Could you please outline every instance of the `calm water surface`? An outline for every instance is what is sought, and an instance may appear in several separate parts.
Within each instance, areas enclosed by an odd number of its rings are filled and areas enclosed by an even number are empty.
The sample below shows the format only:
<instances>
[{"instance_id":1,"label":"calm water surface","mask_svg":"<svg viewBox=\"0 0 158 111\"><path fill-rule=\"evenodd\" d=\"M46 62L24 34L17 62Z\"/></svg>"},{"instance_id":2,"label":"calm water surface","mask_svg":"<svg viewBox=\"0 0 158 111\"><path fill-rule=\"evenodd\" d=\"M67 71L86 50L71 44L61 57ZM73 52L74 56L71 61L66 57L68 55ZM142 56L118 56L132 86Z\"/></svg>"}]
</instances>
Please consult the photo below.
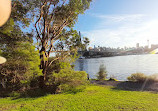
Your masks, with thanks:
<instances>
[{"instance_id":1,"label":"calm water surface","mask_svg":"<svg viewBox=\"0 0 158 111\"><path fill-rule=\"evenodd\" d=\"M77 60L75 63L75 70L78 71L86 71L90 76L90 78L96 78L96 75L99 70L99 66L102 64L104 64L105 67L106 65L107 74L108 72L108 77L113 76L117 79L120 80L127 80L127 77L131 75L133 73L139 72L143 73L147 75L158 74L158 54L149 54L145 55L135 55L123 56L109 57L101 58L83 59Z\"/></svg>"}]
</instances>

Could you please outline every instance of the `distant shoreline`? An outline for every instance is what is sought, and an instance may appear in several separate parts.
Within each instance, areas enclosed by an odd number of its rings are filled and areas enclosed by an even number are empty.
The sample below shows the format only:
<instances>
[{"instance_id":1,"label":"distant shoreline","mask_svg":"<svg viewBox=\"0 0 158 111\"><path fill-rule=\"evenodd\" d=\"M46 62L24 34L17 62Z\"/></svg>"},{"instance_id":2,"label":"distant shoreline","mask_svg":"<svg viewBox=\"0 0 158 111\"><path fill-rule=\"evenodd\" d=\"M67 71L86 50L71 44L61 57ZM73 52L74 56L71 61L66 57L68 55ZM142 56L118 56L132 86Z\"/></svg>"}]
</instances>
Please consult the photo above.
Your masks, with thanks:
<instances>
[{"instance_id":1,"label":"distant shoreline","mask_svg":"<svg viewBox=\"0 0 158 111\"><path fill-rule=\"evenodd\" d=\"M144 53L146 54L136 54L124 55L120 55L108 56L97 56L89 57L85 57L85 59L98 58L113 57L123 56L127 56L138 55L154 55L152 54L147 53L149 54Z\"/></svg>"}]
</instances>

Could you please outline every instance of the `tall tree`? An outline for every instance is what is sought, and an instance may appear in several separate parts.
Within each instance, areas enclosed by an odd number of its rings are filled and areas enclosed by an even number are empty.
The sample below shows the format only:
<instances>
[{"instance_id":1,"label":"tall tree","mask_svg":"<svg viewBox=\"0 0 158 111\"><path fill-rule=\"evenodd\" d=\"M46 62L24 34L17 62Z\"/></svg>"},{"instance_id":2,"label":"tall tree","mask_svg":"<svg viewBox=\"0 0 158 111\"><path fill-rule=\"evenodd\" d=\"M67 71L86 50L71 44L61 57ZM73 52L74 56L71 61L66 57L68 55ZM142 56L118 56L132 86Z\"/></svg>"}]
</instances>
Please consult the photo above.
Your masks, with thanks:
<instances>
[{"instance_id":1,"label":"tall tree","mask_svg":"<svg viewBox=\"0 0 158 111\"><path fill-rule=\"evenodd\" d=\"M38 1L38 5L36 5L40 7L35 8L38 10L39 8L39 12L34 13L38 16L36 16L37 20L35 23L35 27L37 34L37 36L38 48L40 55L41 63L40 68L44 71L42 71L44 76L44 80L46 80L46 73L47 69L53 61L57 60L59 58L55 58L50 62L48 61L48 57L49 59L51 53L58 52L62 52L55 48L55 44L61 37L60 35L62 31L65 27L72 27L75 23L77 19L79 14L83 14L85 10L89 8L90 2L93 0L41 0L43 1Z\"/></svg>"}]
</instances>

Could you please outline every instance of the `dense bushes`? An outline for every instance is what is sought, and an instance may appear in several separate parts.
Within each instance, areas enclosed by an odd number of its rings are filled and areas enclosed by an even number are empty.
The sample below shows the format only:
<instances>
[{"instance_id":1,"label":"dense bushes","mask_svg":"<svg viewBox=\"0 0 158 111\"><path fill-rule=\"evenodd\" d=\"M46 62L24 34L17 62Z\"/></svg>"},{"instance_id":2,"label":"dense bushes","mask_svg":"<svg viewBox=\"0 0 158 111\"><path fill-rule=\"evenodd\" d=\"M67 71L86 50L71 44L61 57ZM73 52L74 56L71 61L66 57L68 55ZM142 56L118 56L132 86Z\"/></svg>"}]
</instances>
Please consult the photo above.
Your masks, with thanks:
<instances>
[{"instance_id":1,"label":"dense bushes","mask_svg":"<svg viewBox=\"0 0 158 111\"><path fill-rule=\"evenodd\" d=\"M63 92L71 91L72 92L76 92L81 90L85 87L81 86L87 84L87 73L83 71L75 71L71 69L61 69L59 73L55 73L55 72L53 73L51 79L50 77L49 82L53 82L51 83L54 84L56 87L56 93Z\"/></svg>"},{"instance_id":2,"label":"dense bushes","mask_svg":"<svg viewBox=\"0 0 158 111\"><path fill-rule=\"evenodd\" d=\"M158 81L158 75L157 74L153 75L147 76L142 73L133 73L135 74L130 74L132 75L127 78L129 81L138 82L143 82L147 81L150 82L154 82Z\"/></svg>"},{"instance_id":3,"label":"dense bushes","mask_svg":"<svg viewBox=\"0 0 158 111\"><path fill-rule=\"evenodd\" d=\"M38 53L38 51L35 51L35 48L31 43L27 42L22 42L20 43L16 43L16 48L13 49L8 51L4 51L3 50L2 55L7 58L7 62L0 67L0 82L1 80L3 85L2 87L8 90L12 90L13 91L21 89L23 89L23 90L30 87L30 84L32 80L36 78L40 75L42 74L42 73L38 66L40 65L40 59Z\"/></svg>"}]
</instances>

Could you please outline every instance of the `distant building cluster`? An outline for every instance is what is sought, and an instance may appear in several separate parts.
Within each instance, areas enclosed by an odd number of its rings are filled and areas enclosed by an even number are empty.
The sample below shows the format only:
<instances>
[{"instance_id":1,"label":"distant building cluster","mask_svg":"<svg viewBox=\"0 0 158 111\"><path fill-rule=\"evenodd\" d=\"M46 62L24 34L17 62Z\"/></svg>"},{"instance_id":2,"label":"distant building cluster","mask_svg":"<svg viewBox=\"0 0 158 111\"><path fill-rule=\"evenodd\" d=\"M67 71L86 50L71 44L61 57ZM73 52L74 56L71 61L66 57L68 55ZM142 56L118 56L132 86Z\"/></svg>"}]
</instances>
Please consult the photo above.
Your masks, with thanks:
<instances>
[{"instance_id":1,"label":"distant building cluster","mask_svg":"<svg viewBox=\"0 0 158 111\"><path fill-rule=\"evenodd\" d=\"M136 43L135 47L129 47L125 46L124 48L117 47L117 48L110 47L106 47L96 46L94 44L94 47L89 47L88 49L84 50L79 49L78 51L79 53L80 54L85 57L87 58L96 57L107 57L114 56L129 55L136 55L143 54L147 54L154 50L158 48L158 44L153 44L149 45L149 40L147 40L147 44L144 46L140 46L140 44L138 43ZM81 39L81 34L79 31L79 33Z\"/></svg>"},{"instance_id":2,"label":"distant building cluster","mask_svg":"<svg viewBox=\"0 0 158 111\"><path fill-rule=\"evenodd\" d=\"M123 48L117 47L119 48L104 47L97 46L97 48L94 44L94 47L90 47L89 46L88 51L99 52L115 52L115 54L120 55L125 55L140 54L149 53L151 51L157 48L158 48L158 44L151 44L151 46L149 46L149 42L146 46L140 46L139 42L138 44L137 42L135 47L126 47L126 46Z\"/></svg>"}]
</instances>

